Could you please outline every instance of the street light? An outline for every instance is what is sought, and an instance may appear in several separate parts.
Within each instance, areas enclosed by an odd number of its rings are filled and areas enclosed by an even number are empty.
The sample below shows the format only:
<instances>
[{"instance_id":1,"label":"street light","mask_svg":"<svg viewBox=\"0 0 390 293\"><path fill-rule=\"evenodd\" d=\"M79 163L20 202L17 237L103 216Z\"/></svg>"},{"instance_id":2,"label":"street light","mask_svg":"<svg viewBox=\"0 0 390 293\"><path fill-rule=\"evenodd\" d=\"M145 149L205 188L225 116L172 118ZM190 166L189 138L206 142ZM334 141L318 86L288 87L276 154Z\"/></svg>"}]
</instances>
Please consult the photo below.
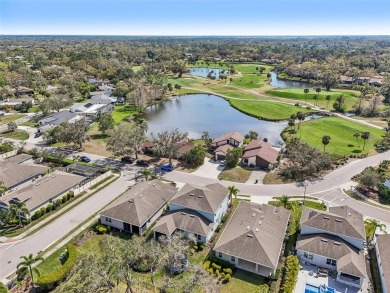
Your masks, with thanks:
<instances>
[{"instance_id":1,"label":"street light","mask_svg":"<svg viewBox=\"0 0 390 293\"><path fill-rule=\"evenodd\" d=\"M303 203L305 204L305 198L306 190L307 186L305 184L304 189L304 199Z\"/></svg>"}]
</instances>

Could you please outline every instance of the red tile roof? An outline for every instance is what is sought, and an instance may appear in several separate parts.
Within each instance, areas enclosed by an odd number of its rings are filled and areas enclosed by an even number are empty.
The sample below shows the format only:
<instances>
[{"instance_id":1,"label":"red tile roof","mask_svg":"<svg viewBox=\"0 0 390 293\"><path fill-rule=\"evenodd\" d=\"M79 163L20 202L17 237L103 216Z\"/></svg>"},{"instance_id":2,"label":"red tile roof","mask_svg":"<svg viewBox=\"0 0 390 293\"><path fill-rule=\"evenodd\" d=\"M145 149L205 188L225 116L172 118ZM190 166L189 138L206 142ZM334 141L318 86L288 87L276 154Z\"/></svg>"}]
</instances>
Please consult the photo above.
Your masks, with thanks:
<instances>
[{"instance_id":1,"label":"red tile roof","mask_svg":"<svg viewBox=\"0 0 390 293\"><path fill-rule=\"evenodd\" d=\"M231 138L239 142L241 142L245 139L244 138L241 134L242 133L235 131L237 132L230 132L214 139L213 139L212 143L222 142L221 141L232 139Z\"/></svg>"},{"instance_id":2,"label":"red tile roof","mask_svg":"<svg viewBox=\"0 0 390 293\"><path fill-rule=\"evenodd\" d=\"M224 145L222 145L218 147L215 151L216 152L221 152L227 154L227 153L229 149L231 149L235 148L230 145L226 144Z\"/></svg>"},{"instance_id":3,"label":"red tile roof","mask_svg":"<svg viewBox=\"0 0 390 293\"><path fill-rule=\"evenodd\" d=\"M243 158L258 157L259 157L268 162L272 164L276 162L279 153L280 152L273 148L272 149L272 145L270 143L259 140L253 140L245 147L244 152Z\"/></svg>"}]
</instances>

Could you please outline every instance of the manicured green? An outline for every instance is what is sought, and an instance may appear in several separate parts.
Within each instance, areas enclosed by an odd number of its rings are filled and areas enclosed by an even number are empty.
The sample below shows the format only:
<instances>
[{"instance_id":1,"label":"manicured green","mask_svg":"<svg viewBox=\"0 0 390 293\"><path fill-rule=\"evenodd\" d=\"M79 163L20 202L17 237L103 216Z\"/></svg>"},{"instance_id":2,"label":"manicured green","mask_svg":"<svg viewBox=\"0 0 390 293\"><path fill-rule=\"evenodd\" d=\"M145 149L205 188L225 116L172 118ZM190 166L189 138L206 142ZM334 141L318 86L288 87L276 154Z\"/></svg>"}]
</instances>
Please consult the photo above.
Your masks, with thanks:
<instances>
[{"instance_id":1,"label":"manicured green","mask_svg":"<svg viewBox=\"0 0 390 293\"><path fill-rule=\"evenodd\" d=\"M231 293L229 292L241 293L258 292L259 290L259 285L262 285L264 282L264 278L261 276L253 274L252 273L240 270L236 270L238 271L235 271L229 283L221 287L221 293Z\"/></svg>"},{"instance_id":2,"label":"manicured green","mask_svg":"<svg viewBox=\"0 0 390 293\"><path fill-rule=\"evenodd\" d=\"M248 88L258 88L262 86L267 79L266 75L268 74L264 73L260 75L258 74L248 74L244 75L241 77L234 78L233 80L230 84L237 86Z\"/></svg>"},{"instance_id":3,"label":"manicured green","mask_svg":"<svg viewBox=\"0 0 390 293\"><path fill-rule=\"evenodd\" d=\"M346 107L347 111L351 110L357 99L360 93L356 91L342 90L332 90L328 92L324 90L319 93L319 97L317 100L319 107L327 107L327 102L325 98L328 94L332 97L329 103L328 109L333 109L333 104L338 96L342 95L345 97ZM304 102L306 101L306 97L303 88L280 88L276 89L272 89L267 91L266 93L272 95L279 97L286 98L303 101ZM318 93L313 89L309 89L309 93L307 95L307 102L312 104L316 101L312 97Z\"/></svg>"},{"instance_id":4,"label":"manicured green","mask_svg":"<svg viewBox=\"0 0 390 293\"><path fill-rule=\"evenodd\" d=\"M251 116L265 120L274 121L279 121L289 119L292 114L296 114L298 112L308 113L314 111L308 109L299 107L289 104L275 102L261 101L250 101L236 100L230 99L229 102L231 106L244 113Z\"/></svg>"},{"instance_id":5,"label":"manicured green","mask_svg":"<svg viewBox=\"0 0 390 293\"><path fill-rule=\"evenodd\" d=\"M17 120L26 116L27 115L23 114L15 113L16 114L8 115L0 117L0 125L6 124L13 121Z\"/></svg>"},{"instance_id":6,"label":"manicured green","mask_svg":"<svg viewBox=\"0 0 390 293\"><path fill-rule=\"evenodd\" d=\"M22 130L16 130L14 131L7 131L0 133L0 136L3 137L20 140L27 140L29 138L29 134L26 131Z\"/></svg>"},{"instance_id":7,"label":"manicured green","mask_svg":"<svg viewBox=\"0 0 390 293\"><path fill-rule=\"evenodd\" d=\"M301 129L296 131L291 137L296 137L300 138L306 143L323 151L322 137L328 134L331 138L330 142L326 147L326 152L336 155L350 155L371 154L376 153L375 150L374 143L380 140L384 134L383 130L368 126L361 123L339 117L328 117L306 121L301 124ZM370 136L365 145L365 149L363 151L363 139L359 137L360 148L356 139L353 135L356 133L361 133L364 132L370 132ZM283 136L288 139L290 138L290 132L287 128L283 133ZM299 129L297 125L295 129Z\"/></svg>"},{"instance_id":8,"label":"manicured green","mask_svg":"<svg viewBox=\"0 0 390 293\"><path fill-rule=\"evenodd\" d=\"M115 106L115 108L112 114L114 121L118 124L126 118L130 116L132 116L138 113L139 113L139 111L129 106L124 105L122 106Z\"/></svg>"}]
</instances>

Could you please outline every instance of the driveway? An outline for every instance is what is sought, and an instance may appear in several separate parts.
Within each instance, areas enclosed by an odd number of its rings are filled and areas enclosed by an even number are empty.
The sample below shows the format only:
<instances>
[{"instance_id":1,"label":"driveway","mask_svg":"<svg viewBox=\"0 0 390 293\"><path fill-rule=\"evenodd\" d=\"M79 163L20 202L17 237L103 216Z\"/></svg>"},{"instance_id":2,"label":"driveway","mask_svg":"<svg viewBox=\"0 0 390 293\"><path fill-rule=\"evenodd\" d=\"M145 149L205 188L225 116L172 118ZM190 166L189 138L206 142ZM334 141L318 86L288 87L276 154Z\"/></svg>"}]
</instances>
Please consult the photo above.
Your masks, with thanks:
<instances>
[{"instance_id":1,"label":"driveway","mask_svg":"<svg viewBox=\"0 0 390 293\"><path fill-rule=\"evenodd\" d=\"M252 184L257 180L258 180L258 184L262 184L264 178L267 173L266 171L262 170L254 169L246 182L246 184Z\"/></svg>"},{"instance_id":2,"label":"driveway","mask_svg":"<svg viewBox=\"0 0 390 293\"><path fill-rule=\"evenodd\" d=\"M215 161L209 158L205 158L204 162L205 163L201 166L195 171L192 174L197 176L214 179L218 179L218 174L222 171L224 167L220 166L219 167L220 161Z\"/></svg>"}]
</instances>

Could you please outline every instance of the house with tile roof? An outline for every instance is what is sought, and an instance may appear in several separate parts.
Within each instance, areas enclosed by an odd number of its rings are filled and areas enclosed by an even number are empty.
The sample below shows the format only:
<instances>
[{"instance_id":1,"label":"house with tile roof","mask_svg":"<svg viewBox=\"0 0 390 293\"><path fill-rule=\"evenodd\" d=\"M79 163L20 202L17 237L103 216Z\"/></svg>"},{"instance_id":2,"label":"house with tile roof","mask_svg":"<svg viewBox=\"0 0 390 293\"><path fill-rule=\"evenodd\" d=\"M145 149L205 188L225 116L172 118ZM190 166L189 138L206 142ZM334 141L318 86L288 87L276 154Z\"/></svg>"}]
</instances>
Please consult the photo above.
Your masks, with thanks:
<instances>
[{"instance_id":1,"label":"house with tile roof","mask_svg":"<svg viewBox=\"0 0 390 293\"><path fill-rule=\"evenodd\" d=\"M243 144L244 138L240 132L234 131L236 132L230 132L223 135L219 137L213 139L211 143L210 148L214 150L215 152L215 160L224 160L228 150L233 148L234 147L239 147Z\"/></svg>"},{"instance_id":2,"label":"house with tile roof","mask_svg":"<svg viewBox=\"0 0 390 293\"><path fill-rule=\"evenodd\" d=\"M279 151L272 147L272 144L262 140L253 140L245 146L242 158L242 162L244 165L261 168L268 169L272 167L276 162L279 155Z\"/></svg>"},{"instance_id":3,"label":"house with tile roof","mask_svg":"<svg viewBox=\"0 0 390 293\"><path fill-rule=\"evenodd\" d=\"M227 188L218 183L202 186L187 184L182 187L169 202L169 212L157 222L153 229L156 240L162 235L171 235L176 232L181 232L186 236L193 234L199 242L207 242L212 236L215 230L220 223L228 208L229 200L228 192Z\"/></svg>"},{"instance_id":4,"label":"house with tile roof","mask_svg":"<svg viewBox=\"0 0 390 293\"><path fill-rule=\"evenodd\" d=\"M170 185L159 180L143 181L135 185L121 196L103 211L100 214L100 220L102 224L110 226L121 231L133 234L140 235L158 219L164 211L168 202L174 195L178 189Z\"/></svg>"},{"instance_id":5,"label":"house with tile roof","mask_svg":"<svg viewBox=\"0 0 390 293\"><path fill-rule=\"evenodd\" d=\"M304 207L302 212L301 223L301 231L296 245L297 255L301 261L337 272L336 280L341 283L358 288L362 286L363 282L367 277L365 259L362 251L366 237L364 223L362 214L347 206L340 206L336 207L330 207L328 211L320 211Z\"/></svg>"},{"instance_id":6,"label":"house with tile roof","mask_svg":"<svg viewBox=\"0 0 390 293\"><path fill-rule=\"evenodd\" d=\"M245 201L241 201L238 206L215 246L213 250L216 257L234 264L236 268L266 277L273 275L277 268L282 249L290 214L287 210L281 207L277 207L264 204L257 204Z\"/></svg>"}]
</instances>

